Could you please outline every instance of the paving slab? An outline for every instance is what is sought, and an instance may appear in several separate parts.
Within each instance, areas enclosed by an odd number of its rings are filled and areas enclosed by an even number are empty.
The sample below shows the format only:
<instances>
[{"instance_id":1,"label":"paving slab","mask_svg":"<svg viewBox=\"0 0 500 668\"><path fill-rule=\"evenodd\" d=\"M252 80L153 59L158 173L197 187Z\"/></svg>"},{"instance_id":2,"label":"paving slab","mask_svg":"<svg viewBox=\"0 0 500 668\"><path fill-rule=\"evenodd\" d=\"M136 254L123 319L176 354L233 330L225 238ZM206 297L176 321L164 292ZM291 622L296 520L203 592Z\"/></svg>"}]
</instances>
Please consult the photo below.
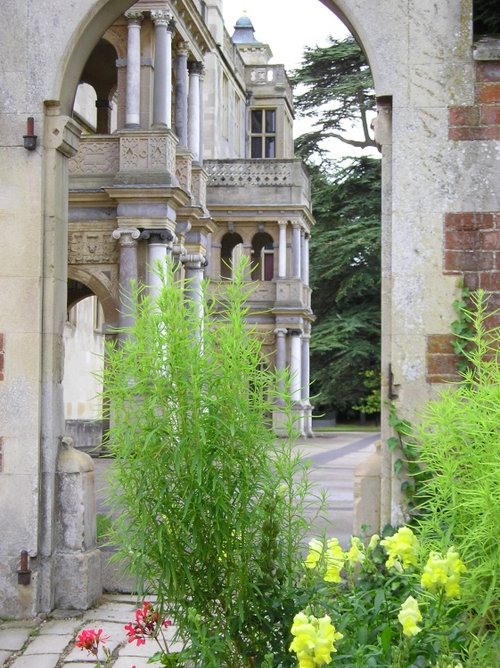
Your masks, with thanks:
<instances>
[{"instance_id":1,"label":"paving slab","mask_svg":"<svg viewBox=\"0 0 500 668\"><path fill-rule=\"evenodd\" d=\"M3 666L7 659L12 656L12 652L5 650L0 650L0 666Z\"/></svg>"},{"instance_id":2,"label":"paving slab","mask_svg":"<svg viewBox=\"0 0 500 668\"><path fill-rule=\"evenodd\" d=\"M12 664L10 668L55 668L59 660L60 656L59 654L55 654L37 655L36 657L33 655L24 655L17 658Z\"/></svg>"},{"instance_id":3,"label":"paving slab","mask_svg":"<svg viewBox=\"0 0 500 668\"><path fill-rule=\"evenodd\" d=\"M59 635L61 634L45 634L36 637L29 642L23 653L25 655L61 654L66 649L68 645L73 639L73 634Z\"/></svg>"},{"instance_id":4,"label":"paving slab","mask_svg":"<svg viewBox=\"0 0 500 668\"><path fill-rule=\"evenodd\" d=\"M14 628L16 627L0 630L0 650L4 650L19 651L23 646L29 637L31 632L31 628Z\"/></svg>"}]
</instances>

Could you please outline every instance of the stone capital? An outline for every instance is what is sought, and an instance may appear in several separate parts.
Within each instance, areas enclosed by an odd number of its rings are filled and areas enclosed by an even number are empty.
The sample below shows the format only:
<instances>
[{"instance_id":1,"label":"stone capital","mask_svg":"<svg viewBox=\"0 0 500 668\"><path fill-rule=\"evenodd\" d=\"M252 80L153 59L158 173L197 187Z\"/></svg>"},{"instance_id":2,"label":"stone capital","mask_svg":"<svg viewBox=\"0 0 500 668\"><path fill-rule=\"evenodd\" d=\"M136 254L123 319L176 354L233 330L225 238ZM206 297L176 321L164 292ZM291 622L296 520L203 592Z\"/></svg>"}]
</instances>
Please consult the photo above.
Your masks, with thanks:
<instances>
[{"instance_id":1,"label":"stone capital","mask_svg":"<svg viewBox=\"0 0 500 668\"><path fill-rule=\"evenodd\" d=\"M285 328L281 328L277 327L279 328L274 329L274 334L279 337L280 336L284 336L286 335L288 330Z\"/></svg>"},{"instance_id":2,"label":"stone capital","mask_svg":"<svg viewBox=\"0 0 500 668\"><path fill-rule=\"evenodd\" d=\"M187 57L189 53L189 43L186 41L181 40L176 46L174 52L176 56L183 56Z\"/></svg>"},{"instance_id":3,"label":"stone capital","mask_svg":"<svg viewBox=\"0 0 500 668\"><path fill-rule=\"evenodd\" d=\"M136 10L130 10L125 13L125 17L127 18L129 25L140 25L144 17L144 16L143 12Z\"/></svg>"},{"instance_id":4,"label":"stone capital","mask_svg":"<svg viewBox=\"0 0 500 668\"><path fill-rule=\"evenodd\" d=\"M302 225L300 221L296 220L292 220L291 223L292 228L297 229L302 229Z\"/></svg>"},{"instance_id":5,"label":"stone capital","mask_svg":"<svg viewBox=\"0 0 500 668\"><path fill-rule=\"evenodd\" d=\"M137 242L141 235L141 232L136 228L118 228L112 231L112 235L114 239L119 240L121 246L135 246Z\"/></svg>"},{"instance_id":6,"label":"stone capital","mask_svg":"<svg viewBox=\"0 0 500 668\"><path fill-rule=\"evenodd\" d=\"M278 223L279 227L285 227L288 225L288 221L283 219L282 220L278 220Z\"/></svg>"},{"instance_id":7,"label":"stone capital","mask_svg":"<svg viewBox=\"0 0 500 668\"><path fill-rule=\"evenodd\" d=\"M155 243L158 244L164 244L166 245L171 243L174 241L174 237L173 233L169 230L161 229L146 229L141 232L140 238L147 240L151 244Z\"/></svg>"},{"instance_id":8,"label":"stone capital","mask_svg":"<svg viewBox=\"0 0 500 668\"><path fill-rule=\"evenodd\" d=\"M198 61L192 61L188 63L188 68L191 75L195 75L202 76L204 72L204 70L203 63Z\"/></svg>"},{"instance_id":9,"label":"stone capital","mask_svg":"<svg viewBox=\"0 0 500 668\"><path fill-rule=\"evenodd\" d=\"M172 15L170 11L163 9L158 10L152 10L150 14L153 22L157 26L164 26L168 28L170 23L172 19Z\"/></svg>"}]
</instances>

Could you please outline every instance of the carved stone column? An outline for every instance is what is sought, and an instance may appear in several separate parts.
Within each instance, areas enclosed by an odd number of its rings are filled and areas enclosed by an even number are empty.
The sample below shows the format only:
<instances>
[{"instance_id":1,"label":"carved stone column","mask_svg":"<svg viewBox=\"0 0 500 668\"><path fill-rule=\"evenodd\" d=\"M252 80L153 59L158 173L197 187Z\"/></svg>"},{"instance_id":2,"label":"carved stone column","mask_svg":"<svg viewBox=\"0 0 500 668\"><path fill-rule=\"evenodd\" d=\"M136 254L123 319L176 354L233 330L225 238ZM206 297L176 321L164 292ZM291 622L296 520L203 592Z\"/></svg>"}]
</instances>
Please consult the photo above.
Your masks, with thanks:
<instances>
[{"instance_id":1,"label":"carved stone column","mask_svg":"<svg viewBox=\"0 0 500 668\"><path fill-rule=\"evenodd\" d=\"M205 259L200 253L190 254L180 256L185 268L185 275L186 281L185 294L187 299L191 302L200 322L201 327L203 314L203 299L202 282L205 263ZM198 336L202 333L198 331Z\"/></svg>"},{"instance_id":2,"label":"carved stone column","mask_svg":"<svg viewBox=\"0 0 500 668\"><path fill-rule=\"evenodd\" d=\"M141 53L140 36L141 24L143 17L143 13L138 11L133 10L126 12L125 16L128 20L127 68L126 97L126 112L125 127L130 128L136 128L140 127L140 85Z\"/></svg>"},{"instance_id":3,"label":"carved stone column","mask_svg":"<svg viewBox=\"0 0 500 668\"><path fill-rule=\"evenodd\" d=\"M292 224L292 277L299 279L301 278L301 227L300 223L293 221Z\"/></svg>"},{"instance_id":4,"label":"carved stone column","mask_svg":"<svg viewBox=\"0 0 500 668\"><path fill-rule=\"evenodd\" d=\"M119 322L120 328L133 325L133 314L131 296L131 284L133 281L137 282L138 274L137 249L137 243L140 236L140 231L136 228L119 228L114 230L112 234L113 238L119 240L120 247L119 258L119 289L120 313ZM121 333L119 337L124 337Z\"/></svg>"},{"instance_id":5,"label":"carved stone column","mask_svg":"<svg viewBox=\"0 0 500 668\"><path fill-rule=\"evenodd\" d=\"M301 330L290 330L290 364L291 384L290 389L292 401L296 403L300 402L301 396L302 379L301 374L302 355L301 346Z\"/></svg>"},{"instance_id":6,"label":"carved stone column","mask_svg":"<svg viewBox=\"0 0 500 668\"><path fill-rule=\"evenodd\" d=\"M276 353L275 364L278 375L283 376L286 366L286 341L287 329L278 327L274 331L276 338ZM283 377L280 377L278 383L278 387L281 392L284 388L284 384Z\"/></svg>"},{"instance_id":7,"label":"carved stone column","mask_svg":"<svg viewBox=\"0 0 500 668\"><path fill-rule=\"evenodd\" d=\"M301 275L302 281L307 287L309 284L309 240L310 236L309 233L304 231L303 236L301 242Z\"/></svg>"},{"instance_id":8,"label":"carved stone column","mask_svg":"<svg viewBox=\"0 0 500 668\"><path fill-rule=\"evenodd\" d=\"M199 120L199 162L201 166L203 164L204 150L204 80L205 70L203 66L200 73L199 84L200 113Z\"/></svg>"},{"instance_id":9,"label":"carved stone column","mask_svg":"<svg viewBox=\"0 0 500 668\"><path fill-rule=\"evenodd\" d=\"M281 220L283 221L279 221L279 244L278 267L278 278L287 278L286 264L287 242L287 221Z\"/></svg>"},{"instance_id":10,"label":"carved stone column","mask_svg":"<svg viewBox=\"0 0 500 668\"><path fill-rule=\"evenodd\" d=\"M175 23L172 19L171 13L167 10L151 10L151 17L155 27L155 49L154 72L153 117L153 125L158 126L171 127L171 105L172 101L171 97L172 77L172 35Z\"/></svg>"},{"instance_id":11,"label":"carved stone column","mask_svg":"<svg viewBox=\"0 0 500 668\"><path fill-rule=\"evenodd\" d=\"M202 62L192 62L188 64L189 72L189 84L188 107L188 148L193 154L193 158L195 162L199 162L200 158L200 77L203 69Z\"/></svg>"},{"instance_id":12,"label":"carved stone column","mask_svg":"<svg viewBox=\"0 0 500 668\"><path fill-rule=\"evenodd\" d=\"M141 234L141 239L148 240L147 273L147 283L150 293L153 297L157 297L161 289L162 285L161 275L158 274L159 265L164 268L165 262L168 256L172 252L174 237L171 231L162 229L144 230Z\"/></svg>"},{"instance_id":13,"label":"carved stone column","mask_svg":"<svg viewBox=\"0 0 500 668\"><path fill-rule=\"evenodd\" d=\"M310 348L310 336L309 332L305 332L302 334L301 357L301 373L302 375L301 380L302 384L301 391L301 395L304 412L304 431L306 436L311 437L313 436L312 424L312 407L310 403Z\"/></svg>"},{"instance_id":14,"label":"carved stone column","mask_svg":"<svg viewBox=\"0 0 500 668\"><path fill-rule=\"evenodd\" d=\"M179 146L188 148L188 98L189 82L187 65L188 51L188 44L182 41L176 51L175 66L176 76L175 93L175 132L179 140Z\"/></svg>"}]
</instances>

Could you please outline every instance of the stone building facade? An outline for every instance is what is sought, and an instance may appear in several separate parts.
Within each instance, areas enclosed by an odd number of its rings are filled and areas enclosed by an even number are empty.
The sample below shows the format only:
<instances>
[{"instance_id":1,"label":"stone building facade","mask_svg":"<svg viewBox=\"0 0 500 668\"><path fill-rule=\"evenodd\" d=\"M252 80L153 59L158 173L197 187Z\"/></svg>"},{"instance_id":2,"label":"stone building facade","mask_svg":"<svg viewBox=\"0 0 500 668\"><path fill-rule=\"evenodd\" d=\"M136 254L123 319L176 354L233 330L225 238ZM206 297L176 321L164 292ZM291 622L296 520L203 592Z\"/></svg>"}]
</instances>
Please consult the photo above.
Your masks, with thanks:
<instances>
[{"instance_id":1,"label":"stone building facade","mask_svg":"<svg viewBox=\"0 0 500 668\"><path fill-rule=\"evenodd\" d=\"M289 106L277 66L268 66L265 47L246 40L234 46L221 25L221 0L176 0L133 3L129 0L46 0L3 0L0 30L0 214L2 242L0 249L0 615L27 616L59 606L88 606L99 594L99 556L95 550L95 517L83 510L92 486L92 472L84 453L74 452L65 437L62 384L64 357L62 341L68 305L90 292L98 296L108 324L120 321L120 286L145 269L149 260L176 252L194 285L204 272L223 282L226 269L218 260L246 253L258 259L262 293L255 300L272 305L269 321L261 324L276 339L278 364L291 363L302 370L310 321L306 250L310 223L306 176L290 152ZM473 41L471 0L418 0L323 0L350 28L364 48L372 70L378 104L376 138L381 147L383 179L383 329L382 334L383 398L392 400L401 416L411 418L453 372L454 362L449 344L450 326L455 317L452 305L463 284L488 287L499 304L500 133L500 51L497 39ZM393 454L383 447L380 522L401 520L400 480L393 473ZM96 132L81 133L81 123L73 118L75 92L82 80L94 87L97 97ZM310 0L289 4L298 21ZM383 415L383 438L390 436L387 415ZM252 162L251 146L262 154Z\"/></svg>"}]
</instances>

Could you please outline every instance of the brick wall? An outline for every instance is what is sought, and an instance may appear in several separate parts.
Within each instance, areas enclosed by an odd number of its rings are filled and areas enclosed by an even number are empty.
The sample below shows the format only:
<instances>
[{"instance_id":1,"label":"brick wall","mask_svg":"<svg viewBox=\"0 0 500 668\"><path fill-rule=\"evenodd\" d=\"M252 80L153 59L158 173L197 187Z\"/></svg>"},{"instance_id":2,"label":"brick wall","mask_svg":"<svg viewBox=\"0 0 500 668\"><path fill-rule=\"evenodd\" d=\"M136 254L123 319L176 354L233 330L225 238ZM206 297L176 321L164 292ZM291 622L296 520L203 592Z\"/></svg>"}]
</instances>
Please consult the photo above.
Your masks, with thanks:
<instances>
[{"instance_id":1,"label":"brick wall","mask_svg":"<svg viewBox=\"0 0 500 668\"><path fill-rule=\"evenodd\" d=\"M484 212L450 212L445 215L443 230L443 274L463 276L464 286L472 290L482 288L491 293L489 304L492 310L500 308L500 211ZM449 108L449 139L453 141L500 140L500 61L480 61L475 64L475 98L473 106L453 107ZM452 347L453 335L444 334L427 336L427 379L428 383L450 382L458 379L456 368L457 360ZM500 327L500 314L489 318L488 325Z\"/></svg>"},{"instance_id":2,"label":"brick wall","mask_svg":"<svg viewBox=\"0 0 500 668\"><path fill-rule=\"evenodd\" d=\"M473 106L453 107L449 108L449 139L456 141L483 140L500 140L500 61L481 61L476 63L475 101Z\"/></svg>"}]
</instances>

